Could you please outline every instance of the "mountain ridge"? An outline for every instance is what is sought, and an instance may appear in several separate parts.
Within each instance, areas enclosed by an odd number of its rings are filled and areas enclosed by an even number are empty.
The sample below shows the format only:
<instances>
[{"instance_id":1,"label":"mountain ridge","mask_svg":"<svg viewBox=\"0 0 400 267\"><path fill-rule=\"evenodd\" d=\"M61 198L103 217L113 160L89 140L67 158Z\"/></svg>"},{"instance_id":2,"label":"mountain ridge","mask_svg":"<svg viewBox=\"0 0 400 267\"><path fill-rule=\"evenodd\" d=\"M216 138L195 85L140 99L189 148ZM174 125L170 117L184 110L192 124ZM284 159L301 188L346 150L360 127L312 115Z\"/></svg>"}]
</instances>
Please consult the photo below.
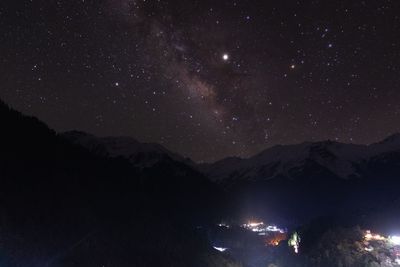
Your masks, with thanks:
<instances>
[{"instance_id":1,"label":"mountain ridge","mask_svg":"<svg viewBox=\"0 0 400 267\"><path fill-rule=\"evenodd\" d=\"M0 223L1 263L5 266L76 266L80 267L97 266L216 266L241 266L213 249L204 237L199 235L195 226L204 224L213 223L220 195L218 187L201 174L184 164L173 161L162 161L143 169L135 166L126 159L119 157L107 157L71 142L34 117L26 116L10 107L0 100L0 120L5 126L0 132L0 195L2 200L0 208ZM214 209L210 211L210 204Z\"/></svg>"},{"instance_id":2,"label":"mountain ridge","mask_svg":"<svg viewBox=\"0 0 400 267\"><path fill-rule=\"evenodd\" d=\"M247 180L266 180L278 177L294 178L288 173L293 169L299 169L309 161L313 161L336 175L338 178L345 179L362 176L360 169L365 168L365 163L382 154L399 151L400 149L400 134L396 133L378 142L367 145L342 143L334 141L307 142L291 145L277 145L267 149L249 158L240 158L230 157L213 163L199 164L198 168L212 180L219 182L238 179Z\"/></svg>"},{"instance_id":3,"label":"mountain ridge","mask_svg":"<svg viewBox=\"0 0 400 267\"><path fill-rule=\"evenodd\" d=\"M161 161L169 161L183 163L189 166L194 166L195 164L192 160L169 150L160 144L156 143L146 143L140 142L131 137L125 136L112 136L100 137L81 131L75 130L61 133L61 136L71 142L82 146L97 154L104 156L115 158L116 157L123 157L136 167L143 168L154 166L156 164Z\"/></svg>"}]
</instances>

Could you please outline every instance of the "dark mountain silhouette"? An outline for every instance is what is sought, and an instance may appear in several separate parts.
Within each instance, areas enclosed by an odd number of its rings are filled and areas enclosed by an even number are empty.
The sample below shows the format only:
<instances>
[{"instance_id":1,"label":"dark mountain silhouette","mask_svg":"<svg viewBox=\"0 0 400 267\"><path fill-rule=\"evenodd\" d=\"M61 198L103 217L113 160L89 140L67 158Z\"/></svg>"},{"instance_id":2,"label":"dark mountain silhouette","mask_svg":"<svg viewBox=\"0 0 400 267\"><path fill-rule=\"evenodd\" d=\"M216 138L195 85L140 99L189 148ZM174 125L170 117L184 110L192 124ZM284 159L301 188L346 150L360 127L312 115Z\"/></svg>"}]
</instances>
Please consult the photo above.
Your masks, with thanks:
<instances>
[{"instance_id":1,"label":"dark mountain silhouette","mask_svg":"<svg viewBox=\"0 0 400 267\"><path fill-rule=\"evenodd\" d=\"M61 136L33 117L24 116L0 101L0 120L2 124L0 137L0 265L5 266L223 266L239 266L212 249L206 240L195 231L195 227L212 222L221 191L201 174L186 164L175 160L153 162L145 168L140 168L127 159L94 152L89 149L70 142L65 136Z\"/></svg>"},{"instance_id":2,"label":"dark mountain silhouette","mask_svg":"<svg viewBox=\"0 0 400 267\"><path fill-rule=\"evenodd\" d=\"M151 167L162 162L167 163L183 163L189 166L193 166L196 164L188 158L184 158L176 153L170 151L159 144L153 143L142 143L130 137L103 137L99 138L87 133L76 131L72 131L61 134L62 136L71 142L83 146L95 154L110 157L123 157L136 167L143 168Z\"/></svg>"}]
</instances>

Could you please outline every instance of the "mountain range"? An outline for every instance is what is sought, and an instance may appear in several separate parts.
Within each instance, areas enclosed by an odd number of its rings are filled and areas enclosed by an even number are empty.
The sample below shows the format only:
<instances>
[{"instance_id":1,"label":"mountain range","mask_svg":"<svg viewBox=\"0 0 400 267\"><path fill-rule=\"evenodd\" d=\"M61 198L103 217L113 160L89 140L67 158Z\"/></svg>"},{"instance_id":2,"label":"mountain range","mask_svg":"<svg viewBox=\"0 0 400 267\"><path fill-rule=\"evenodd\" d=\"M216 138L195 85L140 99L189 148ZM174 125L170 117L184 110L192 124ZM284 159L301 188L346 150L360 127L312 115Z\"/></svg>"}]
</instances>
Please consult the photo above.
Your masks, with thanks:
<instances>
[{"instance_id":1,"label":"mountain range","mask_svg":"<svg viewBox=\"0 0 400 267\"><path fill-rule=\"evenodd\" d=\"M373 181L383 180L394 182L400 173L400 134L394 134L380 142L368 145L348 144L330 141L316 142L308 142L292 145L278 145L263 151L255 156L244 159L236 157L231 157L223 159L214 163L198 164L171 151L158 144L148 143L141 143L130 137L98 137L82 132L73 131L60 134L71 143L84 147L97 155L128 160L135 168L144 169L153 167L159 164L183 166L194 173L204 176L223 187L227 192L242 188L250 187L254 184L279 184L284 183L288 185L300 183L307 183L311 181L315 184L335 182L339 184L369 183Z\"/></svg>"},{"instance_id":2,"label":"mountain range","mask_svg":"<svg viewBox=\"0 0 400 267\"><path fill-rule=\"evenodd\" d=\"M263 151L255 156L245 159L237 158L233 157L224 159L211 164L202 164L198 168L212 180L223 183L231 183L241 181L246 181L267 180L277 178L295 179L300 176L308 174L314 176L313 172L320 174L321 172L325 173L329 176L334 176L340 179L348 179L369 176L371 171L371 164L377 164L380 159L383 165L390 154L395 154L400 152L400 134L394 134L380 142L367 145L348 144L330 141L317 142L313 143L309 142L293 145L278 145ZM310 171L307 167L312 165L314 169Z\"/></svg>"},{"instance_id":3,"label":"mountain range","mask_svg":"<svg viewBox=\"0 0 400 267\"><path fill-rule=\"evenodd\" d=\"M274 179L283 179L294 180L307 175L313 176L332 177L343 180L369 177L374 173L373 168L379 165L390 165L388 169L398 168L396 162L389 163L389 158L400 153L400 134L394 134L379 142L367 145L341 143L332 141L308 142L292 145L279 145L269 148L250 158L229 157L213 163L206 163L198 164L189 159L167 149L160 144L152 143L142 143L130 137L98 137L81 131L72 131L59 134L70 142L86 148L97 155L114 158L120 157L126 159L134 166L142 169L149 168L162 162L167 163L180 163L203 174L212 181L229 186L237 183L261 181L266 181Z\"/></svg>"},{"instance_id":4,"label":"mountain range","mask_svg":"<svg viewBox=\"0 0 400 267\"><path fill-rule=\"evenodd\" d=\"M279 145L269 148L254 156L246 159L231 157L212 163L198 164L173 152L157 144L146 144L129 137L97 137L83 132L71 131L60 135L72 143L85 147L95 154L115 158L122 158L129 161L135 167L143 170L154 167L158 164L185 166L193 172L206 177L218 185L224 192L225 203L230 215L236 218L244 218L255 215L277 221L282 220L287 224L302 222L312 218L329 214L354 215L360 219L368 216L377 210L398 208L391 203L397 203L397 189L400 172L400 134L394 134L380 142L367 145L341 143L332 141L308 142L292 145Z\"/></svg>"},{"instance_id":5,"label":"mountain range","mask_svg":"<svg viewBox=\"0 0 400 267\"><path fill-rule=\"evenodd\" d=\"M84 147L98 155L115 158L116 157L121 157L127 159L134 166L140 168L146 168L151 167L160 162L177 162L185 164L189 166L194 166L195 163L188 158L185 158L176 153L170 151L161 145L156 143L142 143L130 137L98 137L84 132L76 131L71 131L60 134L63 137L73 143Z\"/></svg>"},{"instance_id":6,"label":"mountain range","mask_svg":"<svg viewBox=\"0 0 400 267\"><path fill-rule=\"evenodd\" d=\"M157 144L142 143L130 137L97 137L87 133L76 131L57 133L38 119L21 114L0 101L0 120L4 126L0 132L0 196L1 200L0 213L0 244L6 244L2 251L12 256L0 264L7 266L50 266L55 263L59 266L100 266L106 262L120 266L130 266L134 263L143 266L239 266L241 265L212 250L210 244L193 230L226 219L241 221L251 218L260 218L290 226L297 225L320 216L345 216L347 220L379 227L383 223L395 224L400 222L400 199L398 194L400 170L400 134L395 134L380 142L368 145L346 144L330 141L275 146L247 159L232 157L208 164L198 164ZM109 240L113 240L113 247L109 247Z\"/></svg>"},{"instance_id":7,"label":"mountain range","mask_svg":"<svg viewBox=\"0 0 400 267\"><path fill-rule=\"evenodd\" d=\"M21 266L76 266L80 267L103 266L180 266L237 267L241 265L213 249L204 236L198 233L197 227L215 223L215 214L219 213L221 191L218 186L188 165L179 161L184 159L167 152L168 156L163 154L166 150L157 145L143 145L132 140L118 139L130 149L136 147L136 153L150 152L151 156L130 158L115 155L126 150L117 146L115 142L106 139L105 143L110 145L118 153L98 147L94 149L71 142L72 136L83 136L87 134L59 134L37 119L21 114L0 101L0 120L3 126L0 133L0 265L8 267Z\"/></svg>"}]
</instances>

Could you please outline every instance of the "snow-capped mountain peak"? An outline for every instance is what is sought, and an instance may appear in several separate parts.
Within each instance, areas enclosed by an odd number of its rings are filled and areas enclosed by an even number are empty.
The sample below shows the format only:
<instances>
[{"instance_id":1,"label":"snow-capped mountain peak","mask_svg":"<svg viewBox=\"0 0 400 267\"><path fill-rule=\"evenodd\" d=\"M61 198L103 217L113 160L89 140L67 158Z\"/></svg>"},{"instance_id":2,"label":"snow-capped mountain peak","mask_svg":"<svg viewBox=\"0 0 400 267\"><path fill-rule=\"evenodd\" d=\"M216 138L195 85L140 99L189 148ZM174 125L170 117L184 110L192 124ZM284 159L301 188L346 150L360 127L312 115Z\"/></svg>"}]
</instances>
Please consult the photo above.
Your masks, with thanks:
<instances>
[{"instance_id":1,"label":"snow-capped mountain peak","mask_svg":"<svg viewBox=\"0 0 400 267\"><path fill-rule=\"evenodd\" d=\"M62 134L62 136L72 142L80 145L94 152L103 156L116 157L122 157L128 159L131 163L137 167L150 167L161 161L173 161L193 165L194 163L190 160L170 151L159 144L153 143L142 143L130 137L97 137L93 135L78 131L71 131Z\"/></svg>"},{"instance_id":2,"label":"snow-capped mountain peak","mask_svg":"<svg viewBox=\"0 0 400 267\"><path fill-rule=\"evenodd\" d=\"M361 176L360 172L363 168L364 164L371 158L386 152L400 150L400 133L389 137L381 142L368 145L346 144L333 141L311 142L305 142L300 144L290 145L278 145L265 150L255 156L245 159L225 159L212 164L203 165L201 168L210 178L217 181L258 180L267 180L279 177L285 177L290 179L294 179L298 176L307 175L311 171L318 171L330 176L334 176L343 179L347 179Z\"/></svg>"}]
</instances>

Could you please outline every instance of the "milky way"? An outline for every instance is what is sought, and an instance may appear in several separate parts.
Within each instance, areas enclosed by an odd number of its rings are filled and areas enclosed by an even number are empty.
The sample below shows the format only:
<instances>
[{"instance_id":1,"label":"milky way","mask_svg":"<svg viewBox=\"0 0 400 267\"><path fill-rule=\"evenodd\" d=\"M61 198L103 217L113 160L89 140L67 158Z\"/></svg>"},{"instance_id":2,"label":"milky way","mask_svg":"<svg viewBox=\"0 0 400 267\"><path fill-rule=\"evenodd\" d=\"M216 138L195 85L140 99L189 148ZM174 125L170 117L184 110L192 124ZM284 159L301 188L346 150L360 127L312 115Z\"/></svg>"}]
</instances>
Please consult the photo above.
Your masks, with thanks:
<instances>
[{"instance_id":1,"label":"milky way","mask_svg":"<svg viewBox=\"0 0 400 267\"><path fill-rule=\"evenodd\" d=\"M399 67L400 59L399 1L380 0L372 1L272 1L158 1L121 0L17 1L7 0L0 3L1 51L1 84L0 97L22 112L36 116L58 131L77 129L100 135L128 135L145 142L158 142L175 151L199 161L212 161L228 156L249 156L274 145L330 139L342 142L365 143L375 142L400 129L400 71Z\"/></svg>"}]
</instances>

